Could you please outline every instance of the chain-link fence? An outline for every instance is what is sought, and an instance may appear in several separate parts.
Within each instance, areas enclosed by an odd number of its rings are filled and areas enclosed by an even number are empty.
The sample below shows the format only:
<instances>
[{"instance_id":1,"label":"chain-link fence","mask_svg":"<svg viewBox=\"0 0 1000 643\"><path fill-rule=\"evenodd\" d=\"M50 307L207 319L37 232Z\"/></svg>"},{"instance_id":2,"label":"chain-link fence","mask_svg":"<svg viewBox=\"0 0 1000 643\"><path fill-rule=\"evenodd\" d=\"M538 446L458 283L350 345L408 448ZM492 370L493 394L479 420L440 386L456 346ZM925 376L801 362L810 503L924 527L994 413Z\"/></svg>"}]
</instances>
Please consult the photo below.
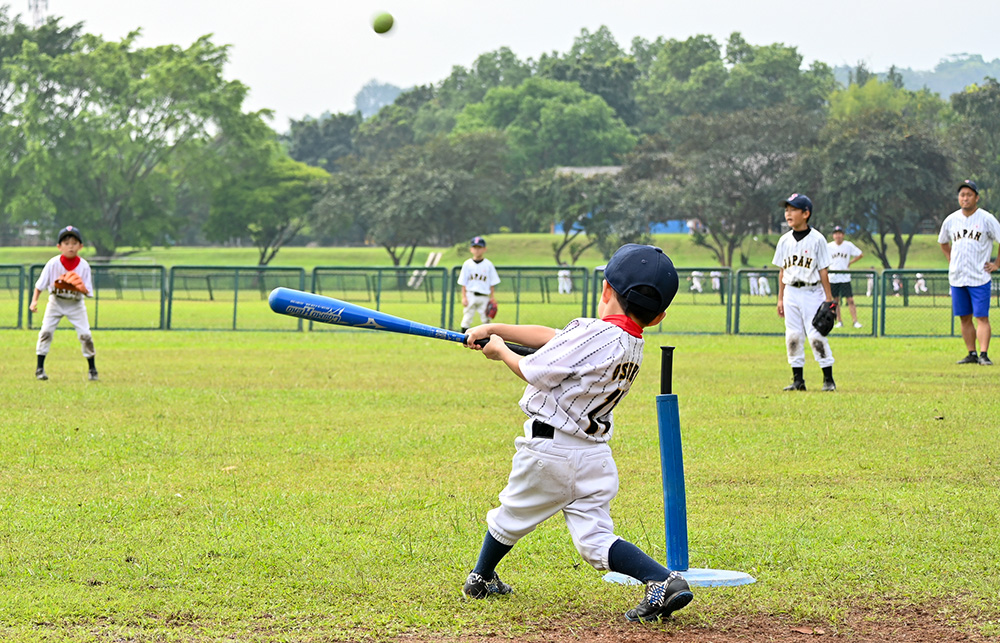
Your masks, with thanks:
<instances>
[{"instance_id":1,"label":"chain-link fence","mask_svg":"<svg viewBox=\"0 0 1000 643\"><path fill-rule=\"evenodd\" d=\"M94 290L91 298L87 298L91 328L101 330L159 330L164 328L165 319L166 291L165 281L166 269L161 266L144 266L90 265ZM30 268L24 295L30 300L36 282L45 264L34 264ZM38 313L27 312L27 328L33 328L41 325L41 305ZM69 324L61 324L59 328L70 328Z\"/></svg>"},{"instance_id":2,"label":"chain-link fence","mask_svg":"<svg viewBox=\"0 0 1000 643\"><path fill-rule=\"evenodd\" d=\"M383 267L377 268L329 266L314 268L312 275L311 292L377 310L409 320L440 327L445 326L447 309L448 269L441 267ZM345 328L309 321L309 329L330 331Z\"/></svg>"},{"instance_id":3,"label":"chain-link fence","mask_svg":"<svg viewBox=\"0 0 1000 643\"><path fill-rule=\"evenodd\" d=\"M887 270L881 274L881 288L885 295L880 303L881 317L880 334L884 336L961 336L960 323L953 315L948 270ZM1000 276L994 275L991 281L991 297L995 299L993 306L1000 306Z\"/></svg>"},{"instance_id":4,"label":"chain-link fence","mask_svg":"<svg viewBox=\"0 0 1000 643\"><path fill-rule=\"evenodd\" d=\"M0 328L9 329L21 328L25 297L24 291L26 284L24 267L20 265L0 265Z\"/></svg>"},{"instance_id":5,"label":"chain-link fence","mask_svg":"<svg viewBox=\"0 0 1000 643\"><path fill-rule=\"evenodd\" d=\"M565 266L539 267L504 266L496 268L501 281L495 288L498 310L496 321L514 324L536 324L560 328L573 319L587 314L588 274L586 268ZM461 287L456 284L462 267L455 266L451 272L451 292L448 328L457 329L462 317ZM477 315L472 325L481 323Z\"/></svg>"},{"instance_id":6,"label":"chain-link fence","mask_svg":"<svg viewBox=\"0 0 1000 643\"><path fill-rule=\"evenodd\" d=\"M315 292L429 325L457 328L462 316L460 289L456 282L462 267L381 267L327 266L315 268L308 282L303 268L243 266L176 266L167 271L163 266L92 265L95 293L87 304L94 329L261 330L303 330L302 320L273 314L266 301L271 290L279 286ZM835 336L960 336L960 324L952 315L948 270L889 270L880 274L873 270L830 272L836 295L840 295L841 324L833 330ZM782 335L785 327L776 313L778 271L774 269L678 268L680 288L662 324L649 332ZM596 316L604 267L589 271L580 267L498 266L501 282L495 289L499 307L497 322L539 324L559 328L577 316ZM29 329L41 322L26 307L43 264L28 267L0 264L0 328L21 329L25 313ZM994 305L1000 308L1000 273L991 280ZM333 326L309 323L315 330L334 330ZM845 285L837 286L841 274L849 277Z\"/></svg>"},{"instance_id":7,"label":"chain-link fence","mask_svg":"<svg viewBox=\"0 0 1000 643\"><path fill-rule=\"evenodd\" d=\"M784 335L784 322L777 314L778 279L780 271L773 269L740 269L734 281L733 298L733 334ZM830 336L873 336L877 328L877 316L878 286L877 273L870 271L831 271L830 276L834 299L840 303L840 320ZM844 277L850 277L845 281L839 281ZM854 325L856 315L858 326ZM833 285L836 278L838 285Z\"/></svg>"},{"instance_id":8,"label":"chain-link fence","mask_svg":"<svg viewBox=\"0 0 1000 643\"><path fill-rule=\"evenodd\" d=\"M683 268L675 267L678 273L679 284L678 291L662 323L655 328L651 328L649 332L664 332L684 334L726 334L730 332L732 319L731 296L733 273L729 268L708 267ZM603 282L603 268L594 270L592 282L591 316L597 316L597 307Z\"/></svg>"},{"instance_id":9,"label":"chain-link fence","mask_svg":"<svg viewBox=\"0 0 1000 643\"><path fill-rule=\"evenodd\" d=\"M170 269L169 282L169 298L166 327L173 330L303 330L302 320L273 313L267 303L268 296L275 287L283 287L304 290L306 281L304 268L268 267L176 266Z\"/></svg>"}]
</instances>

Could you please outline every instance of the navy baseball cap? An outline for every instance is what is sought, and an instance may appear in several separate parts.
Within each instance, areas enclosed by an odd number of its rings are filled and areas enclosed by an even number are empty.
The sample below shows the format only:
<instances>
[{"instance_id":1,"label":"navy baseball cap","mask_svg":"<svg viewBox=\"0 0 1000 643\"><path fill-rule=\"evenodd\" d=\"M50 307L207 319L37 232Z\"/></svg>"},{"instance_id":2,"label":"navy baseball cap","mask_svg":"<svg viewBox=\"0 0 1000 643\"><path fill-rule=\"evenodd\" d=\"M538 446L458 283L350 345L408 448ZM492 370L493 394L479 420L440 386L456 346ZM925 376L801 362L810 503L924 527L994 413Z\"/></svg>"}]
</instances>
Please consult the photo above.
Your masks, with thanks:
<instances>
[{"instance_id":1,"label":"navy baseball cap","mask_svg":"<svg viewBox=\"0 0 1000 643\"><path fill-rule=\"evenodd\" d=\"M664 311L670 304L678 289L678 275L670 258L659 247L637 244L626 244L616 251L604 269L604 277L612 288L629 302L647 310L658 313ZM658 296L655 300L634 290L639 286L648 286L655 290Z\"/></svg>"},{"instance_id":2,"label":"navy baseball cap","mask_svg":"<svg viewBox=\"0 0 1000 643\"><path fill-rule=\"evenodd\" d=\"M838 225L833 227L833 232L839 232L843 233L844 231L843 227L842 227Z\"/></svg>"},{"instance_id":3,"label":"navy baseball cap","mask_svg":"<svg viewBox=\"0 0 1000 643\"><path fill-rule=\"evenodd\" d=\"M782 205L788 205L794 208L809 212L813 212L812 202L807 196L797 193L793 193L786 199L782 201Z\"/></svg>"},{"instance_id":4,"label":"navy baseball cap","mask_svg":"<svg viewBox=\"0 0 1000 643\"><path fill-rule=\"evenodd\" d=\"M958 192L963 188L967 187L973 190L977 195L979 194L977 186L975 182L971 180L967 179L961 183L958 187Z\"/></svg>"},{"instance_id":5,"label":"navy baseball cap","mask_svg":"<svg viewBox=\"0 0 1000 643\"><path fill-rule=\"evenodd\" d=\"M486 243L485 239L479 236L474 236L470 242L470 246L475 246L486 247Z\"/></svg>"},{"instance_id":6,"label":"navy baseball cap","mask_svg":"<svg viewBox=\"0 0 1000 643\"><path fill-rule=\"evenodd\" d=\"M78 228L74 226L70 225L61 229L58 234L58 239L57 243L61 243L64 238L68 236L72 236L82 243L82 235Z\"/></svg>"}]
</instances>

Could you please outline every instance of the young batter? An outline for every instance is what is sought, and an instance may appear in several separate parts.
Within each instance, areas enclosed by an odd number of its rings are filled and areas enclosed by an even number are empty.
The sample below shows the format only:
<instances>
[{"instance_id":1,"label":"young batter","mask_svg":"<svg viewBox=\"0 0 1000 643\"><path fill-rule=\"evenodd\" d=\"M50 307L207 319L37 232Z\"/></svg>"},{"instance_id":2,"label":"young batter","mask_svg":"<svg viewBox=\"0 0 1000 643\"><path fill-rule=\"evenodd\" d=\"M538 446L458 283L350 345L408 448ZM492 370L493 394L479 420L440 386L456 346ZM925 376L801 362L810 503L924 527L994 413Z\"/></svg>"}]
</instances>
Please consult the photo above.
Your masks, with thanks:
<instances>
[{"instance_id":1,"label":"young batter","mask_svg":"<svg viewBox=\"0 0 1000 643\"><path fill-rule=\"evenodd\" d=\"M815 359L822 368L824 379L822 391L836 391L836 386L833 377L833 357L828 340L812 324L813 317L823 302L833 300L828 272L830 257L826 240L822 234L809 226L812 210L812 202L808 197L795 193L783 202L785 209L785 218L791 230L780 238L776 247L773 264L780 268L777 313L785 319L787 358L793 372L793 382L783 390L790 391L806 391L803 372L805 361L805 341L809 342Z\"/></svg>"},{"instance_id":2,"label":"young batter","mask_svg":"<svg viewBox=\"0 0 1000 643\"><path fill-rule=\"evenodd\" d=\"M48 380L44 366L44 362L50 348L54 331L62 318L66 317L76 330L82 349L83 356L88 360L90 381L98 381L98 374L95 363L95 350L84 300L84 295L75 291L59 290L54 287L57 278L66 272L75 272L82 280L87 291L86 297L92 296L93 290L90 266L87 261L77 255L83 245L80 230L73 226L68 226L59 231L57 247L61 253L46 263L37 281L29 307L30 312L37 312L39 295L43 291L49 291L49 295L36 346L37 363L35 375L38 380Z\"/></svg>"},{"instance_id":3,"label":"young batter","mask_svg":"<svg viewBox=\"0 0 1000 643\"><path fill-rule=\"evenodd\" d=\"M605 267L603 289L598 308L599 319L577 318L561 330L538 326L488 324L468 330L467 346L476 349L475 340L491 338L482 351L490 359L503 361L516 375L528 382L519 405L527 416L523 436L515 440L516 452L506 488L499 494L500 506L487 513L488 528L477 563L461 590L466 597L481 598L512 593L511 588L500 580L494 568L519 540L561 510L578 552L594 568L622 573L646 583L644 599L624 616L630 621L649 621L668 616L689 603L694 596L680 573L671 572L633 545L615 535L609 510L619 486L617 469L608 444L613 434L613 409L628 392L643 358L643 328L659 324L678 289L678 276L669 258L657 247L629 244L621 247ZM508 349L503 340L540 348L535 354L521 358Z\"/></svg>"},{"instance_id":4,"label":"young batter","mask_svg":"<svg viewBox=\"0 0 1000 643\"><path fill-rule=\"evenodd\" d=\"M464 262L457 282L462 288L462 304L464 309L461 325L462 332L466 331L472 324L473 318L477 312L480 317L481 323L488 323L493 320L487 315L487 307L491 302L496 304L495 293L495 287L501 280L492 262L484 257L486 249L486 242L482 237L476 236L470 241L470 252L473 256Z\"/></svg>"}]
</instances>

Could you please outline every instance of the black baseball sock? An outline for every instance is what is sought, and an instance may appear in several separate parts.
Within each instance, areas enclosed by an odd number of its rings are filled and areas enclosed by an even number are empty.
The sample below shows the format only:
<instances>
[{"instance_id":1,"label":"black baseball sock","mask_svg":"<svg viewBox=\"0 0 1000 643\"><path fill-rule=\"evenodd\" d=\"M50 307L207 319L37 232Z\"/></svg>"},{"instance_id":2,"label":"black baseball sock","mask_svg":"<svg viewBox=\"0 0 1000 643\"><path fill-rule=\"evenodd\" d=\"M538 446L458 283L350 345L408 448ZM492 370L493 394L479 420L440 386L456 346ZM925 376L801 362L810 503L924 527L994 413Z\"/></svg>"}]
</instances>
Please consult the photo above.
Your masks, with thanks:
<instances>
[{"instance_id":1,"label":"black baseball sock","mask_svg":"<svg viewBox=\"0 0 1000 643\"><path fill-rule=\"evenodd\" d=\"M44 367L44 363L46 358L46 355L37 355L37 368L40 369Z\"/></svg>"},{"instance_id":2,"label":"black baseball sock","mask_svg":"<svg viewBox=\"0 0 1000 643\"><path fill-rule=\"evenodd\" d=\"M804 377L803 373L804 367L792 367L793 375L793 381L804 381Z\"/></svg>"},{"instance_id":3,"label":"black baseball sock","mask_svg":"<svg viewBox=\"0 0 1000 643\"><path fill-rule=\"evenodd\" d=\"M660 582L666 580L670 573L668 569L653 559L633 544L620 538L610 547L608 555L609 570L623 574L644 582Z\"/></svg>"},{"instance_id":4,"label":"black baseball sock","mask_svg":"<svg viewBox=\"0 0 1000 643\"><path fill-rule=\"evenodd\" d=\"M95 357L87 357L89 369L93 371L96 370L95 361Z\"/></svg>"},{"instance_id":5,"label":"black baseball sock","mask_svg":"<svg viewBox=\"0 0 1000 643\"><path fill-rule=\"evenodd\" d=\"M512 546L501 543L497 540L487 531L477 562L473 571L486 579L491 579L499 562L512 548Z\"/></svg>"},{"instance_id":6,"label":"black baseball sock","mask_svg":"<svg viewBox=\"0 0 1000 643\"><path fill-rule=\"evenodd\" d=\"M822 370L825 382L833 381L833 374L832 376L833 369L831 365L827 367L823 367Z\"/></svg>"}]
</instances>

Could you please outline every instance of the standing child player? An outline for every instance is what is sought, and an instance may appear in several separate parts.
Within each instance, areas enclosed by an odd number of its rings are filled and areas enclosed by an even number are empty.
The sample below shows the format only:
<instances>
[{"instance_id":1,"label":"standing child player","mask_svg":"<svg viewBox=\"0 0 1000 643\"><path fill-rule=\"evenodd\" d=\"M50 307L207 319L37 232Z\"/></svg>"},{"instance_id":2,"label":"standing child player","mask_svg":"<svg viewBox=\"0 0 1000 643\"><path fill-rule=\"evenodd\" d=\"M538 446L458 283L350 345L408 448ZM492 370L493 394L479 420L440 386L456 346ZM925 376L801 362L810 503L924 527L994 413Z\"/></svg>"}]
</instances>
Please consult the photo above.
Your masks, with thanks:
<instances>
[{"instance_id":1,"label":"standing child player","mask_svg":"<svg viewBox=\"0 0 1000 643\"><path fill-rule=\"evenodd\" d=\"M837 271L848 271L851 265L863 258L863 253L856 245L849 241L845 241L843 228L836 225L833 229L833 241L827 243L831 261L830 270ZM854 327L859 329L863 326L858 320L857 312L854 300L850 275L840 272L829 275L832 295L837 304L836 312L837 320L835 327L842 327L841 298L846 299L853 322Z\"/></svg>"},{"instance_id":2,"label":"standing child player","mask_svg":"<svg viewBox=\"0 0 1000 643\"><path fill-rule=\"evenodd\" d=\"M486 249L486 242L481 236L476 236L470 242L470 252L473 256L464 262L457 282L462 288L462 303L464 311L461 323L461 327L463 334L472 324L475 314L479 314L481 323L490 323L493 317L488 314L488 305L496 306L495 287L501 280L492 262L484 257Z\"/></svg>"},{"instance_id":3,"label":"standing child player","mask_svg":"<svg viewBox=\"0 0 1000 643\"><path fill-rule=\"evenodd\" d=\"M90 266L87 261L77 256L83 244L79 228L68 226L59 231L57 247L61 253L47 262L36 282L29 309L32 313L37 312L39 295L43 290L50 292L36 346L37 363L35 375L38 380L47 380L44 362L50 348L54 331L62 318L66 317L75 329L82 348L83 356L88 360L90 381L98 381L98 374L95 363L95 350L84 300L85 296L92 296L93 288Z\"/></svg>"},{"instance_id":4,"label":"standing child player","mask_svg":"<svg viewBox=\"0 0 1000 643\"><path fill-rule=\"evenodd\" d=\"M833 302L828 272L830 262L829 251L826 240L822 234L809 226L813 208L811 200L807 196L795 193L782 202L785 208L785 219L791 230L782 236L777 243L773 263L780 268L778 290L777 313L785 320L787 357L793 373L793 382L783 390L790 391L806 391L803 372L805 361L805 341L809 342L815 359L822 368L824 379L822 391L836 391L833 375L833 357L828 340L812 324L813 317L824 301Z\"/></svg>"},{"instance_id":5,"label":"standing child player","mask_svg":"<svg viewBox=\"0 0 1000 643\"><path fill-rule=\"evenodd\" d=\"M609 505L619 489L618 472L608 444L613 432L613 409L629 390L643 360L643 328L659 324L678 289L678 275L670 259L657 247L629 244L621 247L605 267L603 288L598 308L599 319L577 318L561 330L538 326L488 324L468 330L467 346L475 349L477 339L490 338L483 350L486 357L504 362L514 374L528 382L519 405L527 416L523 436L515 439L516 452L506 488L499 494L500 506L487 513L488 529L476 564L461 590L468 598L484 598L511 593L511 588L501 581L494 568L516 543L547 519L562 510L577 551L594 568L622 573L646 583L643 600L625 615L629 621L650 621L663 618L688 604L694 597L682 576L663 567L633 544L614 535ZM540 349L528 357L519 357L505 345L504 339Z\"/></svg>"}]
</instances>

